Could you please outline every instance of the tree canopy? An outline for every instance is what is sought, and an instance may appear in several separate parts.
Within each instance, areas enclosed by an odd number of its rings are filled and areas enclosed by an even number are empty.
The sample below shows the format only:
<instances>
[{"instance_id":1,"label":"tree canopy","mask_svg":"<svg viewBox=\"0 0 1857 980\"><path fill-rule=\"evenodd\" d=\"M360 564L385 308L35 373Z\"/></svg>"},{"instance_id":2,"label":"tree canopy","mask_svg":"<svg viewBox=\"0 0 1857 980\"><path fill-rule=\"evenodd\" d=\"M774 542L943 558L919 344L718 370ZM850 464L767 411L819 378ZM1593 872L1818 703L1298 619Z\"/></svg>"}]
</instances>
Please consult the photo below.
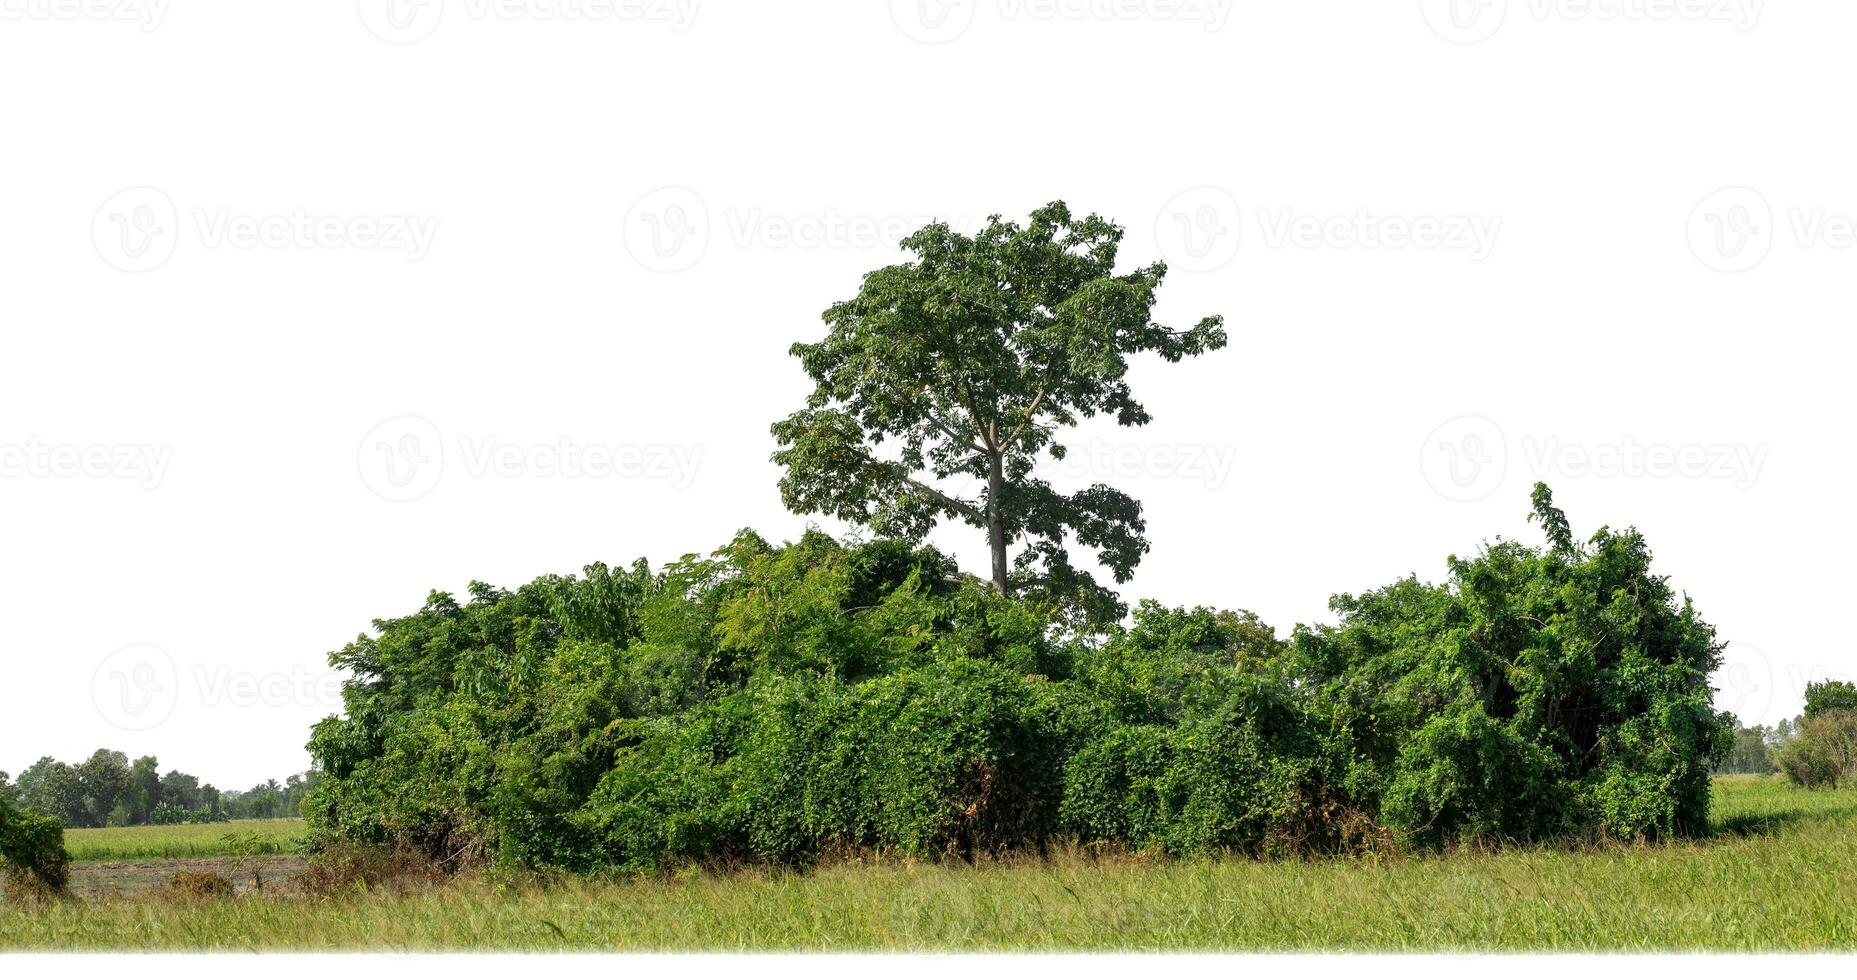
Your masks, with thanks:
<instances>
[{"instance_id":1,"label":"tree canopy","mask_svg":"<svg viewBox=\"0 0 1857 980\"><path fill-rule=\"evenodd\" d=\"M869 273L857 295L826 310L827 337L791 348L816 386L804 408L774 425L783 501L796 512L827 514L903 540L918 541L944 519L956 520L986 532L995 591L1042 599L1097 623L1120 617L1122 604L1071 556L1071 542L1090 547L1118 583L1127 581L1149 547L1139 502L1104 483L1065 493L1034 472L1040 458L1064 459L1063 428L1100 415L1137 427L1151 418L1127 382L1131 356L1151 352L1172 363L1226 345L1221 317L1211 316L1180 332L1151 319L1167 267L1158 262L1122 274L1115 270L1123 229L1098 215L1077 218L1061 200L1036 210L1024 226L995 215L972 237L935 222L901 243L914 259Z\"/></svg>"}]
</instances>

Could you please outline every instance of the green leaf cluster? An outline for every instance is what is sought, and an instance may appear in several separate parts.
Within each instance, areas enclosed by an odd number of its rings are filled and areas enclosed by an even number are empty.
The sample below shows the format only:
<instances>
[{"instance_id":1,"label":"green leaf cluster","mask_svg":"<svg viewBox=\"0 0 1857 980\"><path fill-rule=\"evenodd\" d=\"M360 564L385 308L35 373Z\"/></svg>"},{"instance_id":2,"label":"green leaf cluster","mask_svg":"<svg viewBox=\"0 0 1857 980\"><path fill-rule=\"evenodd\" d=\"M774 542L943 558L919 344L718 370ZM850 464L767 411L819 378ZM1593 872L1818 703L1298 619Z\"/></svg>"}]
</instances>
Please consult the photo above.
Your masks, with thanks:
<instances>
[{"instance_id":1,"label":"green leaf cluster","mask_svg":"<svg viewBox=\"0 0 1857 980\"><path fill-rule=\"evenodd\" d=\"M435 592L415 615L384 621L331 658L352 672L345 716L321 722L310 745L323 776L304 807L320 837L415 847L442 861L644 871L703 861L802 862L864 852L936 857L1006 852L1063 841L1182 854L1227 851L1261 854L1542 840L1573 834L1655 839L1701 831L1707 822L1709 768L1729 750L1733 727L1711 710L1708 679L1721 654L1712 629L1656 574L1640 534L1605 530L1578 542L1542 487L1535 507L1552 540L1546 550L1503 541L1451 562L1444 583L1404 579L1375 592L1334 598L1335 624L1299 627L1286 640L1249 612L1139 604L1127 621L1087 633L1032 597L1011 597L957 571L944 554L894 539L847 545L816 532L778 547L747 531L719 550L660 568L590 566L581 576L545 577L511 592L474 584L468 603Z\"/></svg>"}]
</instances>

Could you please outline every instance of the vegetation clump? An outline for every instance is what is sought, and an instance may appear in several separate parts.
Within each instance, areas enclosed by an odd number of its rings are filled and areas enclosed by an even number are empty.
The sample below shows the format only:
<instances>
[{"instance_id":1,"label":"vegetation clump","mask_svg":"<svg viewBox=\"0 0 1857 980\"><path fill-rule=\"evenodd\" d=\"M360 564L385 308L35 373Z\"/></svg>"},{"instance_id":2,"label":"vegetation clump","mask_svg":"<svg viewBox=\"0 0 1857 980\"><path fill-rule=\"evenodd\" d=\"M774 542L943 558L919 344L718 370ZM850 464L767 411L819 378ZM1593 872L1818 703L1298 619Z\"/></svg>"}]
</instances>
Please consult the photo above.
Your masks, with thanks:
<instances>
[{"instance_id":1,"label":"vegetation clump","mask_svg":"<svg viewBox=\"0 0 1857 980\"><path fill-rule=\"evenodd\" d=\"M535 868L651 870L701 861L802 862L863 850L929 857L989 855L1065 842L1183 854L1235 851L1256 854L1542 840L1579 834L1650 840L1704 831L1711 765L1728 751L1733 729L1711 710L1708 677L1720 661L1714 631L1650 569L1651 553L1638 532L1604 530L1578 543L1543 486L1534 513L1549 531L1546 549L1502 540L1450 565L1441 585L1412 579L1331 601L1338 623L1298 628L1286 640L1248 613L1140 604L1128 622L1084 629L1045 605L961 575L943 554L894 539L846 546L817 531L781 547L746 531L711 557L690 556L663 569L589 567L581 577L547 576L511 592L476 583L466 603L436 592L416 614L384 621L331 658L352 673L345 715L320 722L309 745L323 776L305 811L321 840L412 851L448 867L485 861Z\"/></svg>"},{"instance_id":2,"label":"vegetation clump","mask_svg":"<svg viewBox=\"0 0 1857 980\"><path fill-rule=\"evenodd\" d=\"M1779 750L1777 761L1781 769L1792 782L1809 789L1837 788L1857 784L1857 685L1840 681L1826 681L1807 685L1805 714L1798 722L1794 736Z\"/></svg>"},{"instance_id":3,"label":"vegetation clump","mask_svg":"<svg viewBox=\"0 0 1857 980\"><path fill-rule=\"evenodd\" d=\"M7 895L43 893L63 894L69 879L69 858L63 846L63 828L57 819L15 809L4 797L0 797L0 872L4 872Z\"/></svg>"},{"instance_id":4,"label":"vegetation clump","mask_svg":"<svg viewBox=\"0 0 1857 980\"><path fill-rule=\"evenodd\" d=\"M173 874L164 885L164 892L167 896L187 900L200 900L231 897L237 892L232 880L217 872L186 869Z\"/></svg>"}]
</instances>

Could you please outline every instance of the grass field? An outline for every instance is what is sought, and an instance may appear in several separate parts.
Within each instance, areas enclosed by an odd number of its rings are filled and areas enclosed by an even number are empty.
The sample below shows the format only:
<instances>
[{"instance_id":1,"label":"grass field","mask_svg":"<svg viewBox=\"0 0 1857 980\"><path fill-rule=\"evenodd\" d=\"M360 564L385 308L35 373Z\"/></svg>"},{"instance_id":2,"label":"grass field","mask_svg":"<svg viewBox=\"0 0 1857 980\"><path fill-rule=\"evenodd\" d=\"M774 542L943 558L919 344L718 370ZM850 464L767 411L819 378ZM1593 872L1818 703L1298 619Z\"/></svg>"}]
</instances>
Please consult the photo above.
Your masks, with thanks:
<instances>
[{"instance_id":1,"label":"grass field","mask_svg":"<svg viewBox=\"0 0 1857 980\"><path fill-rule=\"evenodd\" d=\"M305 831L305 822L300 819L234 821L226 823L127 827L72 830L66 832L66 848L75 862L132 861L163 859L187 859L284 853L297 849Z\"/></svg>"},{"instance_id":2,"label":"grass field","mask_svg":"<svg viewBox=\"0 0 1857 980\"><path fill-rule=\"evenodd\" d=\"M406 894L358 894L333 900L265 895L191 902L147 896L9 910L0 920L0 948L124 949L1106 950L1854 950L1857 935L1857 792L1805 792L1773 779L1734 777L1717 781L1717 833L1709 839L1668 845L1267 863L1243 860L1093 862L1077 857L986 865L840 865L808 873L687 874L663 880L573 883L544 888L501 887L477 879Z\"/></svg>"}]
</instances>

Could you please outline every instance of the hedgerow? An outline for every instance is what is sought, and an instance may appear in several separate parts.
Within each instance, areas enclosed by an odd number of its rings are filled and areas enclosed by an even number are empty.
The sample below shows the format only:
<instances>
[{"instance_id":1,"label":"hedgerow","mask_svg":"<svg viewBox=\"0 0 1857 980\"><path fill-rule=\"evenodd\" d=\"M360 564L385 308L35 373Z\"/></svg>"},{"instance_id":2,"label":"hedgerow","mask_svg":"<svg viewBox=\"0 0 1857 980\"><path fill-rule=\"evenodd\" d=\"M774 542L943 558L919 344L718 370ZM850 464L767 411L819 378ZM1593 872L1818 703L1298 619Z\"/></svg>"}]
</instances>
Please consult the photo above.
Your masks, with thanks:
<instances>
[{"instance_id":1,"label":"hedgerow","mask_svg":"<svg viewBox=\"0 0 1857 980\"><path fill-rule=\"evenodd\" d=\"M779 547L747 531L709 557L690 556L663 569L589 567L581 577L545 577L511 592L474 584L468 603L435 592L417 614L384 621L330 658L351 672L344 716L322 721L309 745L325 777L305 807L322 840L413 849L442 862L647 871L703 860L795 863L866 851L941 858L1040 848L1057 841L1183 854L1229 851L1258 854L1544 840L1574 834L1646 840L1695 833L1707 825L1709 765L1727 751L1733 732L1711 709L1708 677L1720 661L1714 631L1650 569L1651 555L1638 532L1604 530L1578 543L1542 487L1534 507L1550 538L1546 549L1501 540L1449 565L1440 585L1407 578L1375 592L1334 597L1335 624L1299 627L1286 640L1249 613L1140 604L1126 623L1088 632L1048 604L1002 596L933 550L888 540L847 546L817 532Z\"/></svg>"}]
</instances>

